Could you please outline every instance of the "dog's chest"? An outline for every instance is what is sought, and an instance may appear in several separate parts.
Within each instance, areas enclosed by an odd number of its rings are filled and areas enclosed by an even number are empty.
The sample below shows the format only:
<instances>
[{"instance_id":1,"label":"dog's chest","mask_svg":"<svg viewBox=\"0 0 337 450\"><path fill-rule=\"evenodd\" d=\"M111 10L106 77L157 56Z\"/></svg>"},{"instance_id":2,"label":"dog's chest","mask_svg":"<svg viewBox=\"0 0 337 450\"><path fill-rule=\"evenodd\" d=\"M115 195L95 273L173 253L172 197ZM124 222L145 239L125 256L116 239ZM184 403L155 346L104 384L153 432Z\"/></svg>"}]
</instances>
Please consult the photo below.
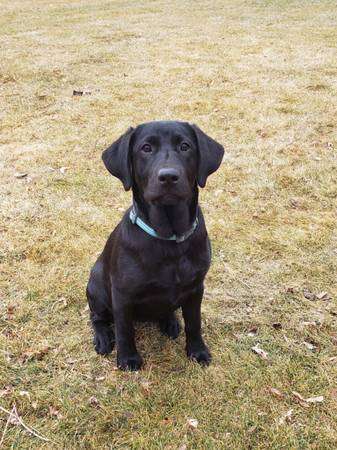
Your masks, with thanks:
<instances>
[{"instance_id":1,"label":"dog's chest","mask_svg":"<svg viewBox=\"0 0 337 450\"><path fill-rule=\"evenodd\" d=\"M133 284L132 295L134 302L141 307L154 313L159 313L165 310L173 310L180 306L187 297L191 296L196 289L200 286L205 276L209 266L209 260L205 252L200 252L197 258L193 256L186 254L173 258L154 259L150 264L140 270L137 277L137 283Z\"/></svg>"},{"instance_id":2,"label":"dog's chest","mask_svg":"<svg viewBox=\"0 0 337 450\"><path fill-rule=\"evenodd\" d=\"M189 251L179 254L178 251L168 255L159 256L153 255L153 259L150 261L146 261L144 267L144 281L155 282L168 289L171 287L178 288L183 288L192 284L208 271L209 261L206 252L201 248L198 252L194 252Z\"/></svg>"},{"instance_id":3,"label":"dog's chest","mask_svg":"<svg viewBox=\"0 0 337 450\"><path fill-rule=\"evenodd\" d=\"M174 286L177 288L186 286L190 284L194 281L197 276L200 269L198 265L196 266L195 262L185 255L181 256L181 257L174 261L166 260L158 262L158 264L153 267L153 270L157 281L163 286L167 288Z\"/></svg>"}]
</instances>

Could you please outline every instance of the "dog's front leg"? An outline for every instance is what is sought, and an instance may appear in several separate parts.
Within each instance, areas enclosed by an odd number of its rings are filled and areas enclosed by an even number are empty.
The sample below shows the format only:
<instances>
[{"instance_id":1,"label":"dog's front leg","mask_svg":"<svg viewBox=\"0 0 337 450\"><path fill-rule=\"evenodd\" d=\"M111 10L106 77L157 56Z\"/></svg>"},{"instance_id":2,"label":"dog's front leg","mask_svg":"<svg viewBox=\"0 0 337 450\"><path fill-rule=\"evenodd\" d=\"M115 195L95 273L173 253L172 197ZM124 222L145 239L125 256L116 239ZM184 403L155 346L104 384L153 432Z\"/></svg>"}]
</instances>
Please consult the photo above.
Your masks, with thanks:
<instances>
[{"instance_id":1,"label":"dog's front leg","mask_svg":"<svg viewBox=\"0 0 337 450\"><path fill-rule=\"evenodd\" d=\"M135 341L135 334L133 322L133 309L131 304L127 302L118 294L114 296L113 306L113 310L115 325L115 329L117 353L117 366L123 370L133 370L131 371L139 370L142 364L142 359L136 348Z\"/></svg>"},{"instance_id":2,"label":"dog's front leg","mask_svg":"<svg viewBox=\"0 0 337 450\"><path fill-rule=\"evenodd\" d=\"M203 295L203 287L200 287L195 294L190 297L182 306L182 310L185 323L186 343L186 349L187 355L190 359L194 360L203 365L208 365L211 360L211 355L206 345L203 340L201 333L201 303Z\"/></svg>"}]
</instances>

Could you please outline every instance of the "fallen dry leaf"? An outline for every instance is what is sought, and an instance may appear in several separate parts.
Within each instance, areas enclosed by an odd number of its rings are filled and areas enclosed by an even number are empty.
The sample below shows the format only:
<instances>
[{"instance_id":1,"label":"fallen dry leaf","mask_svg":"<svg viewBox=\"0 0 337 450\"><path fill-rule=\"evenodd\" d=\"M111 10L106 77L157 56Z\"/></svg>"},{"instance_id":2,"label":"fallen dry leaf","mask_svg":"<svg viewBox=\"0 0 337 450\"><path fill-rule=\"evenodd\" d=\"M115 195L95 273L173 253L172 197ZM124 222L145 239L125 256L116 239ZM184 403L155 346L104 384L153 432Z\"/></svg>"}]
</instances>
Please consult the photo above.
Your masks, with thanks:
<instances>
[{"instance_id":1,"label":"fallen dry leaf","mask_svg":"<svg viewBox=\"0 0 337 450\"><path fill-rule=\"evenodd\" d=\"M298 403L305 407L309 407L309 406L306 402L306 401L303 397L302 395L295 391L292 392L292 393L294 397Z\"/></svg>"},{"instance_id":2,"label":"fallen dry leaf","mask_svg":"<svg viewBox=\"0 0 337 450\"><path fill-rule=\"evenodd\" d=\"M329 293L325 291L319 292L321 293L316 294L305 288L303 291L303 293L304 297L312 301L317 300L329 300L330 298Z\"/></svg>"},{"instance_id":3,"label":"fallen dry leaf","mask_svg":"<svg viewBox=\"0 0 337 450\"><path fill-rule=\"evenodd\" d=\"M303 292L304 297L307 299L312 301L316 300L316 295L312 292L307 289L304 289Z\"/></svg>"},{"instance_id":4,"label":"fallen dry leaf","mask_svg":"<svg viewBox=\"0 0 337 450\"><path fill-rule=\"evenodd\" d=\"M87 95L91 95L92 93L91 91L77 90L73 90L73 96L80 96Z\"/></svg>"},{"instance_id":5,"label":"fallen dry leaf","mask_svg":"<svg viewBox=\"0 0 337 450\"><path fill-rule=\"evenodd\" d=\"M24 178L28 176L28 173L24 172L18 172L14 174L14 177L20 179Z\"/></svg>"},{"instance_id":6,"label":"fallen dry leaf","mask_svg":"<svg viewBox=\"0 0 337 450\"><path fill-rule=\"evenodd\" d=\"M260 129L255 132L262 138L264 138L268 137L268 132Z\"/></svg>"},{"instance_id":7,"label":"fallen dry leaf","mask_svg":"<svg viewBox=\"0 0 337 450\"><path fill-rule=\"evenodd\" d=\"M282 416L281 417L278 422L280 426L286 423L290 423L292 419L293 410L291 409L288 411Z\"/></svg>"},{"instance_id":8,"label":"fallen dry leaf","mask_svg":"<svg viewBox=\"0 0 337 450\"><path fill-rule=\"evenodd\" d=\"M59 420L61 420L63 417L60 412L60 411L55 408L56 407L50 406L49 407L49 412L50 416L55 417Z\"/></svg>"},{"instance_id":9,"label":"fallen dry leaf","mask_svg":"<svg viewBox=\"0 0 337 450\"><path fill-rule=\"evenodd\" d=\"M98 407L99 409L100 405L100 404L98 400L95 396L91 396L89 399L89 402L91 406Z\"/></svg>"},{"instance_id":10,"label":"fallen dry leaf","mask_svg":"<svg viewBox=\"0 0 337 450\"><path fill-rule=\"evenodd\" d=\"M313 344L312 342L304 341L303 343L309 350L314 351L318 348L317 345Z\"/></svg>"},{"instance_id":11,"label":"fallen dry leaf","mask_svg":"<svg viewBox=\"0 0 337 450\"><path fill-rule=\"evenodd\" d=\"M320 403L324 401L324 397L322 396L318 396L316 397L311 397L306 399L306 402L311 403Z\"/></svg>"},{"instance_id":12,"label":"fallen dry leaf","mask_svg":"<svg viewBox=\"0 0 337 450\"><path fill-rule=\"evenodd\" d=\"M197 429L198 425L198 420L196 419L188 419L187 422L188 427L192 429Z\"/></svg>"},{"instance_id":13,"label":"fallen dry leaf","mask_svg":"<svg viewBox=\"0 0 337 450\"><path fill-rule=\"evenodd\" d=\"M280 399L284 398L284 394L282 392L275 388L271 387L267 389L269 390L268 391L274 396Z\"/></svg>"},{"instance_id":14,"label":"fallen dry leaf","mask_svg":"<svg viewBox=\"0 0 337 450\"><path fill-rule=\"evenodd\" d=\"M306 326L310 327L308 326L317 326L318 324L314 321L306 321L302 322L302 325L306 327Z\"/></svg>"},{"instance_id":15,"label":"fallen dry leaf","mask_svg":"<svg viewBox=\"0 0 337 450\"><path fill-rule=\"evenodd\" d=\"M308 404L313 403L319 403L324 401L324 397L322 396L313 397L305 398L300 394L297 392L293 391L292 393L296 400L303 406L307 407L311 406Z\"/></svg>"},{"instance_id":16,"label":"fallen dry leaf","mask_svg":"<svg viewBox=\"0 0 337 450\"><path fill-rule=\"evenodd\" d=\"M78 360L76 359L71 358L67 358L66 361L67 363L71 365L75 364Z\"/></svg>"},{"instance_id":17,"label":"fallen dry leaf","mask_svg":"<svg viewBox=\"0 0 337 450\"><path fill-rule=\"evenodd\" d=\"M291 199L290 200L290 206L295 209L299 208L300 207L300 203L297 199L293 198Z\"/></svg>"},{"instance_id":18,"label":"fallen dry leaf","mask_svg":"<svg viewBox=\"0 0 337 450\"><path fill-rule=\"evenodd\" d=\"M251 434L253 433L257 430L258 426L256 425L251 426L247 431L250 435Z\"/></svg>"},{"instance_id":19,"label":"fallen dry leaf","mask_svg":"<svg viewBox=\"0 0 337 450\"><path fill-rule=\"evenodd\" d=\"M62 303L63 307L69 306L68 305L68 303L66 298L64 297L60 297L57 302L58 303Z\"/></svg>"},{"instance_id":20,"label":"fallen dry leaf","mask_svg":"<svg viewBox=\"0 0 337 450\"><path fill-rule=\"evenodd\" d=\"M337 388L336 390L335 388L331 390L331 397L335 399L337 399Z\"/></svg>"},{"instance_id":21,"label":"fallen dry leaf","mask_svg":"<svg viewBox=\"0 0 337 450\"><path fill-rule=\"evenodd\" d=\"M295 292L295 288L290 286L286 288L286 292L292 294L296 293Z\"/></svg>"},{"instance_id":22,"label":"fallen dry leaf","mask_svg":"<svg viewBox=\"0 0 337 450\"><path fill-rule=\"evenodd\" d=\"M13 394L13 387L9 385L8 385L3 388L5 389L0 390L0 398L10 395L12 392Z\"/></svg>"},{"instance_id":23,"label":"fallen dry leaf","mask_svg":"<svg viewBox=\"0 0 337 450\"><path fill-rule=\"evenodd\" d=\"M253 337L257 334L258 330L259 329L255 326L251 328L248 331L248 336Z\"/></svg>"},{"instance_id":24,"label":"fallen dry leaf","mask_svg":"<svg viewBox=\"0 0 337 450\"><path fill-rule=\"evenodd\" d=\"M150 392L150 387L152 383L146 380L140 382L141 387L145 394L149 394Z\"/></svg>"},{"instance_id":25,"label":"fallen dry leaf","mask_svg":"<svg viewBox=\"0 0 337 450\"><path fill-rule=\"evenodd\" d=\"M104 376L98 376L100 377L96 377L96 381L104 381L106 377Z\"/></svg>"},{"instance_id":26,"label":"fallen dry leaf","mask_svg":"<svg viewBox=\"0 0 337 450\"><path fill-rule=\"evenodd\" d=\"M161 421L162 424L167 425L171 423L172 421L170 418L166 417Z\"/></svg>"},{"instance_id":27,"label":"fallen dry leaf","mask_svg":"<svg viewBox=\"0 0 337 450\"><path fill-rule=\"evenodd\" d=\"M20 421L16 415L15 414L11 414L8 420L9 423L13 425L20 425Z\"/></svg>"},{"instance_id":28,"label":"fallen dry leaf","mask_svg":"<svg viewBox=\"0 0 337 450\"><path fill-rule=\"evenodd\" d=\"M21 355L21 361L24 363L28 361L33 359L40 360L50 351L50 347L48 346L46 346L41 349L37 350L38 349L30 349L25 352Z\"/></svg>"},{"instance_id":29,"label":"fallen dry leaf","mask_svg":"<svg viewBox=\"0 0 337 450\"><path fill-rule=\"evenodd\" d=\"M259 344L257 344L251 348L252 351L260 356L261 358L266 359L268 358L268 353L259 347Z\"/></svg>"},{"instance_id":30,"label":"fallen dry leaf","mask_svg":"<svg viewBox=\"0 0 337 450\"><path fill-rule=\"evenodd\" d=\"M20 392L19 390L19 394L20 396L24 396L28 397L28 398L30 402L30 396L29 392L25 390L21 390Z\"/></svg>"},{"instance_id":31,"label":"fallen dry leaf","mask_svg":"<svg viewBox=\"0 0 337 450\"><path fill-rule=\"evenodd\" d=\"M15 306L13 305L8 305L7 308L7 320L9 320L13 319L14 315Z\"/></svg>"}]
</instances>

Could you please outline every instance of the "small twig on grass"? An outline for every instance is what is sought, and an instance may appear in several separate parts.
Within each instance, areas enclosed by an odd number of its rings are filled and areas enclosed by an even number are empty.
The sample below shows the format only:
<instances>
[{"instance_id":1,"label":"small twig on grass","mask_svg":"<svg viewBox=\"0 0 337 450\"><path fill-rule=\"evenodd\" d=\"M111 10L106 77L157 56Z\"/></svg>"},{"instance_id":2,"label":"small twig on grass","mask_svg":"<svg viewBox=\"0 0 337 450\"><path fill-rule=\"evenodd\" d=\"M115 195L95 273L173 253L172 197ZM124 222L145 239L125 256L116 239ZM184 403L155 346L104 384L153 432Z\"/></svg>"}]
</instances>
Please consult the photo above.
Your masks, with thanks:
<instances>
[{"instance_id":1,"label":"small twig on grass","mask_svg":"<svg viewBox=\"0 0 337 450\"><path fill-rule=\"evenodd\" d=\"M249 289L250 289L253 287L250 285L239 277L237 271L233 269L228 265L225 265L225 268L229 273L235 281L237 281Z\"/></svg>"},{"instance_id":2,"label":"small twig on grass","mask_svg":"<svg viewBox=\"0 0 337 450\"><path fill-rule=\"evenodd\" d=\"M0 443L0 449L2 446L4 441L5 435L7 431L8 426L10 422L12 415L14 412L14 406L11 411L9 413L7 421L4 429L2 435Z\"/></svg>"},{"instance_id":3,"label":"small twig on grass","mask_svg":"<svg viewBox=\"0 0 337 450\"><path fill-rule=\"evenodd\" d=\"M239 278L235 278L235 280L239 282L249 289L251 289L251 286L247 283Z\"/></svg>"},{"instance_id":4,"label":"small twig on grass","mask_svg":"<svg viewBox=\"0 0 337 450\"><path fill-rule=\"evenodd\" d=\"M17 420L18 423L28 432L38 438L44 441L49 442L50 440L40 435L37 431L32 428L28 427L22 420L19 415L16 408L16 405L14 404L11 411L6 410L6 409L1 406L0 405L0 410L4 412L9 415L5 428L0 444L0 448L1 447L4 437L4 433L6 432L8 425L11 420L12 417Z\"/></svg>"}]
</instances>

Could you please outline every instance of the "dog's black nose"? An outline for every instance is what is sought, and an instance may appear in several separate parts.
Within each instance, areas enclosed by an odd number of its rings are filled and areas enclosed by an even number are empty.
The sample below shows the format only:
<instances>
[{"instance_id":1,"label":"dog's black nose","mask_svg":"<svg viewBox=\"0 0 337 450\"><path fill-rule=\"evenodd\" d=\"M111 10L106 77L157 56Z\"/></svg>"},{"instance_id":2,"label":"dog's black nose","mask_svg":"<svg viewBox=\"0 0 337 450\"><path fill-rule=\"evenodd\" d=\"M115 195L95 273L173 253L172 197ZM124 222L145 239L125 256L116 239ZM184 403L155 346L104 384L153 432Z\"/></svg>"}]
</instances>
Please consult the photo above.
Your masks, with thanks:
<instances>
[{"instance_id":1,"label":"dog's black nose","mask_svg":"<svg viewBox=\"0 0 337 450\"><path fill-rule=\"evenodd\" d=\"M173 184L178 182L179 178L179 173L176 169L172 168L164 168L159 170L158 175L158 179L161 184L168 184L172 183Z\"/></svg>"}]
</instances>

